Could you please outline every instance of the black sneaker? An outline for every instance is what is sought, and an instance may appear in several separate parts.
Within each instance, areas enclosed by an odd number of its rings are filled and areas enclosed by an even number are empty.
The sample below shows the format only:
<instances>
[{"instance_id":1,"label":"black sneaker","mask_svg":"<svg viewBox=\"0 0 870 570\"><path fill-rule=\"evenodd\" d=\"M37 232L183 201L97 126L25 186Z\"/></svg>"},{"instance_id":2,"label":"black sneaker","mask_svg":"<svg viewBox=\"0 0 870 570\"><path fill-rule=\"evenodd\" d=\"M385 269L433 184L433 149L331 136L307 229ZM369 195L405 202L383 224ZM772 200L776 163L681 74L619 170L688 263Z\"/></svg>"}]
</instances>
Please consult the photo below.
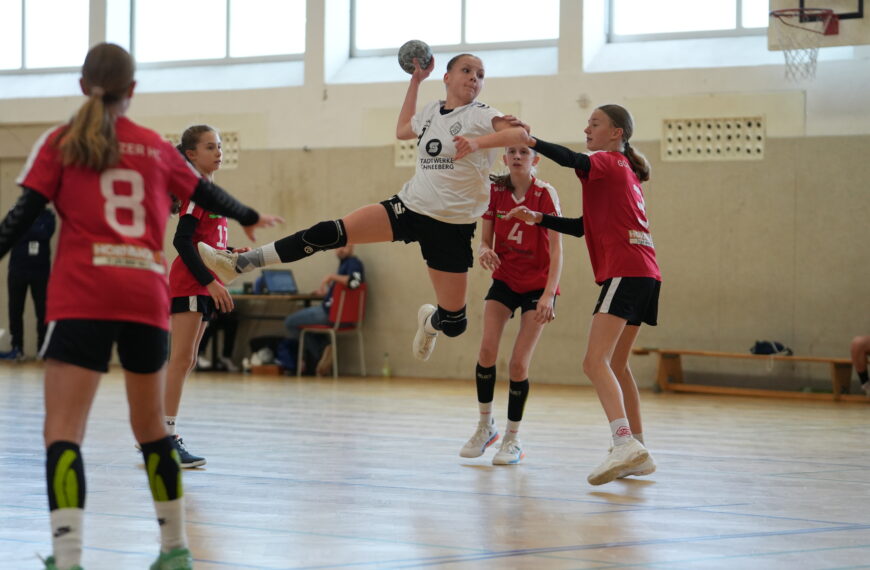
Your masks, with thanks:
<instances>
[{"instance_id":1,"label":"black sneaker","mask_svg":"<svg viewBox=\"0 0 870 570\"><path fill-rule=\"evenodd\" d=\"M178 451L180 460L180 466L183 468L193 468L202 466L206 464L206 459L189 453L185 446L181 437L176 434L173 438L173 444L176 450Z\"/></svg>"}]
</instances>

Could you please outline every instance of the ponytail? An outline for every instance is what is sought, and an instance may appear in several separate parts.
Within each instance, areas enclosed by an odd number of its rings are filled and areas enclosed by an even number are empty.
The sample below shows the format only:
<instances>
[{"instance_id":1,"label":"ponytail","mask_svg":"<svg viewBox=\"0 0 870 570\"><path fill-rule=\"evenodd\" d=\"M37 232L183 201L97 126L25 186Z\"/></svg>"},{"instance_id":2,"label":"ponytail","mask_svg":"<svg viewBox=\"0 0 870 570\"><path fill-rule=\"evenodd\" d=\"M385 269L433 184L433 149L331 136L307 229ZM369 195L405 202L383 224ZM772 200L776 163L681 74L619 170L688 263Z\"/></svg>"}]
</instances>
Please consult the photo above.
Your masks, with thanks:
<instances>
[{"instance_id":1,"label":"ponytail","mask_svg":"<svg viewBox=\"0 0 870 570\"><path fill-rule=\"evenodd\" d=\"M118 163L121 155L115 128L115 121L118 113L117 106L126 98L134 82L135 63L129 53L116 44L102 43L93 47L88 53L82 68L81 84L88 98L61 133L58 145L64 166L75 165L100 172Z\"/></svg>"},{"instance_id":2,"label":"ponytail","mask_svg":"<svg viewBox=\"0 0 870 570\"><path fill-rule=\"evenodd\" d=\"M633 133L633 118L630 113L620 105L612 104L597 107L608 116L615 127L623 130L623 135L622 140L624 147L622 152L629 161L632 169L639 181L644 182L649 180L651 168L647 159L630 145L629 141Z\"/></svg>"},{"instance_id":3,"label":"ponytail","mask_svg":"<svg viewBox=\"0 0 870 570\"><path fill-rule=\"evenodd\" d=\"M645 156L630 146L629 142L625 140L623 153L628 159L632 169L640 182L645 182L649 180L651 168L649 163Z\"/></svg>"},{"instance_id":4,"label":"ponytail","mask_svg":"<svg viewBox=\"0 0 870 570\"><path fill-rule=\"evenodd\" d=\"M94 89L89 97L68 124L60 138L59 146L64 166L74 165L101 172L120 161L120 151L115 130L115 119L109 112L104 99L105 95L100 95L100 90Z\"/></svg>"}]
</instances>

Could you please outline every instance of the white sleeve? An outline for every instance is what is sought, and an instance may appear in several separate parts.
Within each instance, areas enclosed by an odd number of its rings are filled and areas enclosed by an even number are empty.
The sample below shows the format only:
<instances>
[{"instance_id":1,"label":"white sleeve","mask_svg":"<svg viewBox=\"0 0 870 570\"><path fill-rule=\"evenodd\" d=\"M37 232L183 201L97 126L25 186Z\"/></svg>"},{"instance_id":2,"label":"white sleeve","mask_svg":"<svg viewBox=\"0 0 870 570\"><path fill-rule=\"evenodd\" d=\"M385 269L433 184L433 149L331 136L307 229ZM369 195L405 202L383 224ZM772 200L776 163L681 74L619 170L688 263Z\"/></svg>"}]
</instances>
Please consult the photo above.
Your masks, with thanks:
<instances>
[{"instance_id":1,"label":"white sleeve","mask_svg":"<svg viewBox=\"0 0 870 570\"><path fill-rule=\"evenodd\" d=\"M419 136L427 124L431 122L431 117L433 112L437 111L441 104L440 100L427 104L419 113L415 113L411 120L411 127L414 133Z\"/></svg>"}]
</instances>

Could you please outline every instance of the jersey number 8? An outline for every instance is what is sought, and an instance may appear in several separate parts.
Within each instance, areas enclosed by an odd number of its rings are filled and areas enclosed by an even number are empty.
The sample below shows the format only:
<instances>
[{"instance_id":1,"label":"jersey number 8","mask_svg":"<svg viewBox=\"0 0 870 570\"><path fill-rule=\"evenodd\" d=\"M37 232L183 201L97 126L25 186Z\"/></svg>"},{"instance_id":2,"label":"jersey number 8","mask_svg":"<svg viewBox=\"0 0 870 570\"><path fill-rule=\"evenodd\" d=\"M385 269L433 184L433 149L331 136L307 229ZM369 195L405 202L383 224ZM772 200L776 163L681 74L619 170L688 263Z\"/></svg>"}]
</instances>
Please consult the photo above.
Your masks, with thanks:
<instances>
[{"instance_id":1,"label":"jersey number 8","mask_svg":"<svg viewBox=\"0 0 870 570\"><path fill-rule=\"evenodd\" d=\"M143 178L138 171L126 169L107 169L101 174L100 181L101 193L105 199L104 212L107 223L117 232L125 237L134 238L143 236L146 230L145 219L146 221L145 209L142 203L145 195ZM130 221L122 222L119 218L119 210L129 211L132 215L124 217ZM129 194L119 194L115 192L118 187L127 187L131 190Z\"/></svg>"}]
</instances>

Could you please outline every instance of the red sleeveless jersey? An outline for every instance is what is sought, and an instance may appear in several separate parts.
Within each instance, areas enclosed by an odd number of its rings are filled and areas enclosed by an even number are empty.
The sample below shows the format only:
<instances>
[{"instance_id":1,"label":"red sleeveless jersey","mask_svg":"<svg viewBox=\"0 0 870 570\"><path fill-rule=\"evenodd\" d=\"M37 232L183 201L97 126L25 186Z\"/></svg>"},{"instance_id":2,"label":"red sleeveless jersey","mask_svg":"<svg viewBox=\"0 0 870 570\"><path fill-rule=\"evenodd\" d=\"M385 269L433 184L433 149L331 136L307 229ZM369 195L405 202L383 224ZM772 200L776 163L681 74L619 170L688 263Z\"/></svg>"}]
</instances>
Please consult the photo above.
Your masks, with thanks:
<instances>
[{"instance_id":1,"label":"red sleeveless jersey","mask_svg":"<svg viewBox=\"0 0 870 570\"><path fill-rule=\"evenodd\" d=\"M63 166L56 142L64 127L55 128L44 134L36 144L18 180L18 184L38 192L53 202L62 221L55 260L49 282L47 300L47 321L67 319L117 320L143 323L169 330L169 296L163 245L164 231L170 212L172 194L182 199L189 199L198 184L199 176L175 149L157 133L136 124L124 117L118 117L115 127L122 157L118 164L101 172L77 166Z\"/></svg>"},{"instance_id":2,"label":"red sleeveless jersey","mask_svg":"<svg viewBox=\"0 0 870 570\"><path fill-rule=\"evenodd\" d=\"M492 184L490 190L490 202L488 210L484 213L483 218L494 222L494 250L499 257L501 263L493 273L493 278L503 281L517 294L542 289L546 286L550 264L550 253L549 230L541 226L514 219L506 220L500 217L506 214L515 207L523 205L531 210L553 215L561 215L558 196L554 188L545 182L533 179L531 185L521 200L516 199L512 191L503 186Z\"/></svg>"}]
</instances>

